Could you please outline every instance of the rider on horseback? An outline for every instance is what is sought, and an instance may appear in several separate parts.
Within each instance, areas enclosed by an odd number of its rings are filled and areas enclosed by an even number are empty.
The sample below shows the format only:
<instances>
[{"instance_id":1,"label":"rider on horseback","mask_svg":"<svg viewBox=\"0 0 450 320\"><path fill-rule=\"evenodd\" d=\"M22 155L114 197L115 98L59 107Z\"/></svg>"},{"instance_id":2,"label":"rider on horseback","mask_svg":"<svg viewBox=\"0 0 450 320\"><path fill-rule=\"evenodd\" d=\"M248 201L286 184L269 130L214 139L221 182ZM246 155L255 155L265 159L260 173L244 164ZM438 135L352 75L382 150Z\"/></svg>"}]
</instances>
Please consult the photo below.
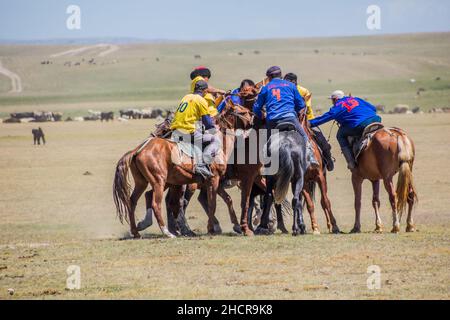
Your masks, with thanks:
<instances>
[{"instance_id":1,"label":"rider on horseback","mask_svg":"<svg viewBox=\"0 0 450 320\"><path fill-rule=\"evenodd\" d=\"M331 152L331 146L326 139L321 131L317 128L313 129L314 133L314 137L316 142L319 146L322 151L324 160L328 171L333 171L334 167L334 164ZM284 79L291 82L295 84L301 96L304 98L307 110L306 113L308 121L315 118L312 107L312 96L311 92L307 89L299 85L297 75L293 73L289 73L284 76Z\"/></svg>"},{"instance_id":2,"label":"rider on horseback","mask_svg":"<svg viewBox=\"0 0 450 320\"><path fill-rule=\"evenodd\" d=\"M376 108L371 104L357 97L345 96L344 91L338 90L331 95L330 99L332 100L333 104L329 111L321 116L310 121L312 127L320 126L321 125L332 120L336 121L341 125L337 133L337 139L341 147L343 155L347 162L349 170L353 170L356 166L356 164L352 149L347 138L353 136L360 137L367 126L375 122L381 122L381 117L376 114Z\"/></svg>"},{"instance_id":3,"label":"rider on horseback","mask_svg":"<svg viewBox=\"0 0 450 320\"><path fill-rule=\"evenodd\" d=\"M200 81L205 81L207 84L211 76L211 70L205 67L201 66L196 68L192 71L190 75L191 80L191 93L194 93L195 89L195 85ZM216 106L217 105L215 95L222 95L226 94L224 90L217 89L213 87L208 84L207 91L203 98L207 101L211 116L216 116L218 113Z\"/></svg>"},{"instance_id":4,"label":"rider on horseback","mask_svg":"<svg viewBox=\"0 0 450 320\"><path fill-rule=\"evenodd\" d=\"M208 84L202 80L198 80L194 87L194 93L186 95L182 100L174 115L174 118L171 125L171 130L176 131L173 136L185 137L196 145L201 146L207 143L207 147L203 151L203 159L199 159L195 168L195 172L206 179L213 176L209 165L219 150L220 146L220 141L214 133L216 129L208 107L208 103L204 97L208 92ZM197 128L195 123L201 121L205 130L201 126Z\"/></svg>"},{"instance_id":5,"label":"rider on horseback","mask_svg":"<svg viewBox=\"0 0 450 320\"><path fill-rule=\"evenodd\" d=\"M266 75L269 81L262 89L254 106L254 110L255 116L261 119L263 118L262 109L266 105L266 124L268 131L268 138L270 138L271 130L275 129L281 124L291 124L295 129L303 138L307 147L308 161L313 165L319 165L314 156L312 149L307 136L299 122L298 115L301 110L305 107L305 102L296 87L293 83L282 79L282 73L280 67L274 66L267 70Z\"/></svg>"},{"instance_id":6,"label":"rider on horseback","mask_svg":"<svg viewBox=\"0 0 450 320\"><path fill-rule=\"evenodd\" d=\"M241 83L239 88L237 88L231 91L229 96L228 99L229 99L236 105L243 105L243 100L239 94L245 93L251 90L255 87L255 83L252 80L248 79L244 79ZM219 113L225 108L227 100L225 99L218 105L217 109Z\"/></svg>"}]
</instances>

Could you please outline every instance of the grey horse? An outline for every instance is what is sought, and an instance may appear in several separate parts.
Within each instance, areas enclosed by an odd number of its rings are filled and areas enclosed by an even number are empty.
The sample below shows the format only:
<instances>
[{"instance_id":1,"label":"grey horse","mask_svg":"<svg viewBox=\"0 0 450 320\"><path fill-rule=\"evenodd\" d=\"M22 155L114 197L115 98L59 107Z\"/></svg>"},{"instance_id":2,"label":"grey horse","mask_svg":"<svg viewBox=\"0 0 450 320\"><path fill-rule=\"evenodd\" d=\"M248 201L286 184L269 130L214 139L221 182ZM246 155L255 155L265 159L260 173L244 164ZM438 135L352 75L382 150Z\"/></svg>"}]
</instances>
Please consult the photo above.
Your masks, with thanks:
<instances>
[{"instance_id":1,"label":"grey horse","mask_svg":"<svg viewBox=\"0 0 450 320\"><path fill-rule=\"evenodd\" d=\"M273 202L280 205L286 197L291 184L293 197L292 201L293 219L293 235L306 234L306 226L303 219L302 192L304 181L305 172L310 164L307 159L306 142L297 131L293 130L295 128L289 127L284 128L280 127L278 133L273 134L267 144L271 155L271 159L278 159L278 171L272 176L267 179L267 188L273 191L273 196L266 197L261 222L256 231L257 234L265 234L269 233L269 216Z\"/></svg>"}]
</instances>

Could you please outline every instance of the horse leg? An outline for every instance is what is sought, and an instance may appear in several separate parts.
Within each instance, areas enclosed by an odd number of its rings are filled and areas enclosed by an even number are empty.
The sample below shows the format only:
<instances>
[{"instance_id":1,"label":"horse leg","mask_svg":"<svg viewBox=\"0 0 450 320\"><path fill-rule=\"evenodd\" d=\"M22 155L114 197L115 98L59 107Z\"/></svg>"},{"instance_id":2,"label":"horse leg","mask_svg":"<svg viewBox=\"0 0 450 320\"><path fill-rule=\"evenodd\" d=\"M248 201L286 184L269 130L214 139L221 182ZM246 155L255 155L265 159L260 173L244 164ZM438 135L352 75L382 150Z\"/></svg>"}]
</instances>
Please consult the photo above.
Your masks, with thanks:
<instances>
[{"instance_id":1,"label":"horse leg","mask_svg":"<svg viewBox=\"0 0 450 320\"><path fill-rule=\"evenodd\" d=\"M326 219L327 219L328 229L330 233L339 234L340 230L338 226L335 218L332 211L331 206L331 202L328 197L327 184L326 176L322 174L320 174L318 182L319 187L321 194L321 205L325 213ZM331 229L330 227L331 224Z\"/></svg>"},{"instance_id":2,"label":"horse leg","mask_svg":"<svg viewBox=\"0 0 450 320\"><path fill-rule=\"evenodd\" d=\"M249 228L249 224L253 223L247 219L250 205L250 201L251 193L254 181L256 177L252 175L241 180L241 219L240 223L242 232L247 236L253 236L253 231Z\"/></svg>"},{"instance_id":3,"label":"horse leg","mask_svg":"<svg viewBox=\"0 0 450 320\"><path fill-rule=\"evenodd\" d=\"M203 187L200 190L199 197L198 195L198 200L204 210L204 211L208 216L208 209L209 211L208 202L208 193L207 188ZM222 234L222 229L220 225L220 223L216 217L214 215L213 219L214 231L215 234Z\"/></svg>"},{"instance_id":4,"label":"horse leg","mask_svg":"<svg viewBox=\"0 0 450 320\"><path fill-rule=\"evenodd\" d=\"M167 194L165 199L167 211L168 228L171 233L191 237L196 236L194 232L190 228L187 221L185 216L186 208L193 194L193 192L188 189L186 185L184 185L182 194L177 196L173 194L170 190ZM170 205L169 205L171 201L179 201L177 206L178 210L176 214L172 209ZM175 197L173 200L170 198Z\"/></svg>"},{"instance_id":5,"label":"horse leg","mask_svg":"<svg viewBox=\"0 0 450 320\"><path fill-rule=\"evenodd\" d=\"M167 222L169 232L176 235L180 235L180 234L177 222L175 217L175 213L173 212L171 207L170 205L171 201L174 201L171 199L171 195L170 188L165 197Z\"/></svg>"},{"instance_id":6,"label":"horse leg","mask_svg":"<svg viewBox=\"0 0 450 320\"><path fill-rule=\"evenodd\" d=\"M285 226L283 216L282 209L282 205L280 204L275 205L275 206L277 218L277 230L279 230L284 234L288 234L289 232Z\"/></svg>"},{"instance_id":7,"label":"horse leg","mask_svg":"<svg viewBox=\"0 0 450 320\"><path fill-rule=\"evenodd\" d=\"M156 219L161 230L163 234L164 235L170 238L175 238L176 236L174 234L170 233L167 227L164 222L162 215L162 202L163 200L165 183L162 181L157 181L153 186L154 193L152 205Z\"/></svg>"},{"instance_id":8,"label":"horse leg","mask_svg":"<svg viewBox=\"0 0 450 320\"><path fill-rule=\"evenodd\" d=\"M361 223L360 219L361 209L361 204L362 188L363 178L359 177L356 173L352 173L352 185L353 185L355 200L354 198L355 217L355 221L354 226L350 233L360 233L361 231Z\"/></svg>"},{"instance_id":9,"label":"horse leg","mask_svg":"<svg viewBox=\"0 0 450 320\"><path fill-rule=\"evenodd\" d=\"M233 206L233 202L231 197L226 191L220 183L218 190L218 195L223 199L227 206L231 222L233 225L233 229L235 233L241 234L242 233L241 228L239 223Z\"/></svg>"},{"instance_id":10,"label":"horse leg","mask_svg":"<svg viewBox=\"0 0 450 320\"><path fill-rule=\"evenodd\" d=\"M312 230L314 235L319 235L320 233L318 226L318 225L314 210L315 208L310 194L304 189L302 192L306 202L306 206L310 216ZM329 226L329 230L331 230L331 222L330 224L328 215L326 215L327 219L327 223Z\"/></svg>"},{"instance_id":11,"label":"horse leg","mask_svg":"<svg viewBox=\"0 0 450 320\"><path fill-rule=\"evenodd\" d=\"M380 214L380 203L379 194L380 186L380 182L381 181L377 180L376 181L372 181L373 193L372 205L374 209L376 219L375 224L376 222L376 227L375 232L377 233L381 233L383 232L383 228L381 219Z\"/></svg>"},{"instance_id":12,"label":"horse leg","mask_svg":"<svg viewBox=\"0 0 450 320\"><path fill-rule=\"evenodd\" d=\"M180 213L183 214L183 210L182 210L184 203L184 194L187 186L172 186L169 190L166 198L166 202L168 217L171 213L173 216L173 218L177 226L183 223L179 219L185 217L180 217ZM169 231L177 235L181 235L183 234L176 229L180 229L175 227L176 233L172 232L169 227Z\"/></svg>"},{"instance_id":13,"label":"horse leg","mask_svg":"<svg viewBox=\"0 0 450 320\"><path fill-rule=\"evenodd\" d=\"M261 218L261 221L256 231L258 234L265 235L270 234L269 226L270 218L270 213L271 209L274 199L272 191L273 191L273 186L275 182L274 180L273 182L273 177L267 177L266 182L266 190L264 198L263 211Z\"/></svg>"},{"instance_id":14,"label":"horse leg","mask_svg":"<svg viewBox=\"0 0 450 320\"><path fill-rule=\"evenodd\" d=\"M216 234L216 232L222 231L216 229L216 224L213 222L216 220L215 218L217 195L217 191L219 187L220 179L217 175L213 177L207 182L206 189L207 187L208 209L208 223L207 227L208 233L212 234Z\"/></svg>"},{"instance_id":15,"label":"horse leg","mask_svg":"<svg viewBox=\"0 0 450 320\"><path fill-rule=\"evenodd\" d=\"M400 231L400 224L398 215L397 210L397 199L396 192L392 177L390 177L383 180L385 188L389 195L389 200L391 205L392 211L393 223L393 227L391 231L391 233L399 233Z\"/></svg>"},{"instance_id":16,"label":"horse leg","mask_svg":"<svg viewBox=\"0 0 450 320\"><path fill-rule=\"evenodd\" d=\"M144 219L137 224L137 229L138 231L142 231L146 229L152 225L153 223L153 207L152 209L153 190L151 190L145 193L146 207L146 213Z\"/></svg>"},{"instance_id":17,"label":"horse leg","mask_svg":"<svg viewBox=\"0 0 450 320\"><path fill-rule=\"evenodd\" d=\"M254 232L253 219L253 212L255 208L255 200L256 196L252 193L249 199L249 204L247 218L249 229L253 232Z\"/></svg>"},{"instance_id":18,"label":"horse leg","mask_svg":"<svg viewBox=\"0 0 450 320\"><path fill-rule=\"evenodd\" d=\"M296 183L292 185L292 191L293 195L292 206L294 212L293 223L293 231L292 236L296 236L300 234L306 234L306 226L304 222L302 211L302 198L303 182L301 177Z\"/></svg>"},{"instance_id":19,"label":"horse leg","mask_svg":"<svg viewBox=\"0 0 450 320\"><path fill-rule=\"evenodd\" d=\"M416 231L414 223L412 216L412 214L414 203L414 199L415 195L412 189L410 189L410 192L408 198L408 210L407 223L406 232L414 232Z\"/></svg>"},{"instance_id":20,"label":"horse leg","mask_svg":"<svg viewBox=\"0 0 450 320\"><path fill-rule=\"evenodd\" d=\"M135 187L130 198L130 209L129 213L130 231L134 238L140 238L140 235L137 228L135 218L135 211L137 204L138 200L144 192L147 187L148 183L145 180L141 179L135 179Z\"/></svg>"}]
</instances>

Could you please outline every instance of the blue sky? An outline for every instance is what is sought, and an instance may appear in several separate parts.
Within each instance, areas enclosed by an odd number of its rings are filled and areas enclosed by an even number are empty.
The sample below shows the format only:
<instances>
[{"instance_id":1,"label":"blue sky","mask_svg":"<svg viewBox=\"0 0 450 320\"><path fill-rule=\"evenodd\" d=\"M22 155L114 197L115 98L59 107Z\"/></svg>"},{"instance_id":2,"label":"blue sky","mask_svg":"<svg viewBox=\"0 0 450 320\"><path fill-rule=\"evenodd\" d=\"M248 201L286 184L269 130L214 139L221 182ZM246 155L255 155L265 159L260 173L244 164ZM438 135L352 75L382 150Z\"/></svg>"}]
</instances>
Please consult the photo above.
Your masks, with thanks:
<instances>
[{"instance_id":1,"label":"blue sky","mask_svg":"<svg viewBox=\"0 0 450 320\"><path fill-rule=\"evenodd\" d=\"M311 0L307 1L291 0L211 0L207 1L191 0L126 0L0 0L0 40L36 40L60 38L129 37L148 39L193 40L248 39L290 37L340 36L391 33L450 31L450 0L340 0ZM366 26L367 15L366 8L373 3L381 8L381 31L369 31ZM78 5L81 9L81 30L67 30L66 25L66 9L71 4Z\"/></svg>"}]
</instances>

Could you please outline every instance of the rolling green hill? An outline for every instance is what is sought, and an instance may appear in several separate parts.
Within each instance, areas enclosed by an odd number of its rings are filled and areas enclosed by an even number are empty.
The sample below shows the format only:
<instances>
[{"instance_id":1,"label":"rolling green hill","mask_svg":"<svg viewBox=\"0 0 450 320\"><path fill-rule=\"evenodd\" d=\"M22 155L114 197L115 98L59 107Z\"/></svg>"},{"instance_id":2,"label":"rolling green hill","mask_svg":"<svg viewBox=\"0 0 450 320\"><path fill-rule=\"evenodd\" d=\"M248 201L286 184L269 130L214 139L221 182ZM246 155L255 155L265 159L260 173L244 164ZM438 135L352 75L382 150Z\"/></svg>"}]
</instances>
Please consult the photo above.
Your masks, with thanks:
<instances>
[{"instance_id":1,"label":"rolling green hill","mask_svg":"<svg viewBox=\"0 0 450 320\"><path fill-rule=\"evenodd\" d=\"M119 49L104 56L99 56L105 48L94 47L72 55L50 56L69 50L81 48L86 46L48 45L0 45L0 60L4 67L20 76L23 88L22 93L10 93L10 80L0 73L0 117L10 112L42 109L56 111L62 111L66 114L85 114L87 109L117 110L122 107L135 107L153 106L172 107L189 90L189 71L196 65L208 65L213 71L212 85L226 89L234 89L244 77L260 81L269 65L280 65L285 72L295 72L299 74L303 84L313 92L314 106L323 110L328 108L327 94L338 88L369 100L376 104L383 104L390 108L398 104L407 104L412 107L419 106L424 110L436 107L450 107L450 33L360 37L295 39L193 43L125 44L119 45ZM420 87L426 90L418 98L417 91ZM95 59L95 65L87 63L91 58ZM42 65L40 61L48 61L53 63ZM65 62L72 62L72 67L65 66ZM201 59L195 59L194 55L201 55ZM78 61L81 66L73 66ZM413 84L410 79L417 80Z\"/></svg>"}]
</instances>

